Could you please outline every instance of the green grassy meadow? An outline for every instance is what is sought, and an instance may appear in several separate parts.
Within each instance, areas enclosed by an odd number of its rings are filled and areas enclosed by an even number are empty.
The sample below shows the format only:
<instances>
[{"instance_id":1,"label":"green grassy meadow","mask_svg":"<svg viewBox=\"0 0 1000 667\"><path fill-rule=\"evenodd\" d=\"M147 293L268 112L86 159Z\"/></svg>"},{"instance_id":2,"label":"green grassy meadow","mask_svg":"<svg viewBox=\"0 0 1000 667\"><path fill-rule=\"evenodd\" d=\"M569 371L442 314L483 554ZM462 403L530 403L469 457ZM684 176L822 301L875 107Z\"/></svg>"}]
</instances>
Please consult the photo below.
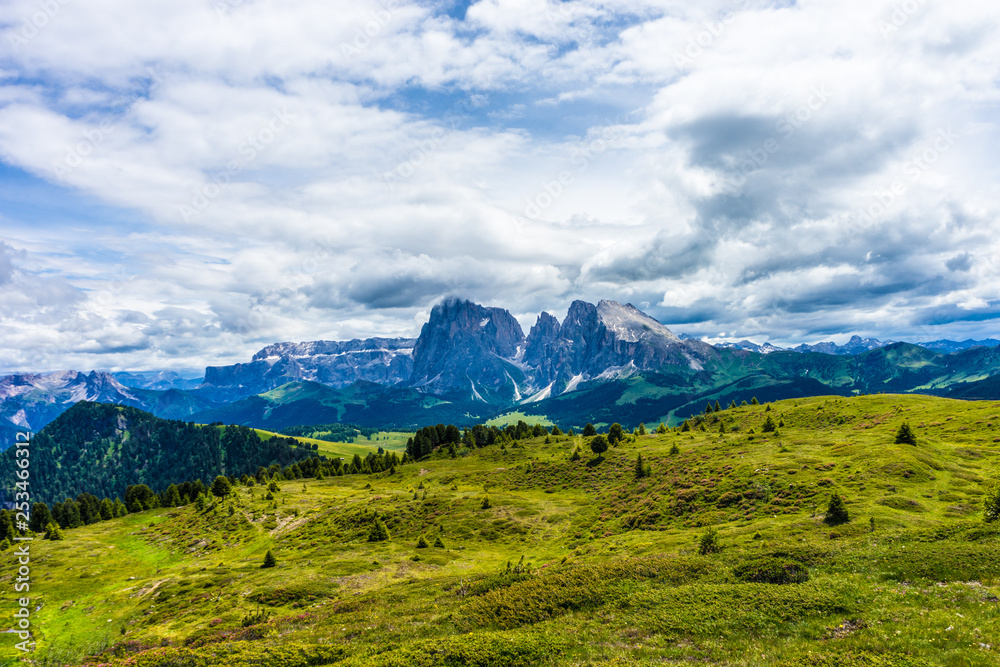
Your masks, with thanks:
<instances>
[{"instance_id":1,"label":"green grassy meadow","mask_svg":"<svg viewBox=\"0 0 1000 667\"><path fill-rule=\"evenodd\" d=\"M908 394L798 399L713 413L690 431L637 436L595 458L583 437L554 436L424 460L379 474L282 481L274 501L264 499L265 487L236 487L234 497L197 512L194 506L158 509L67 531L65 542L32 542L34 664L153 665L600 666L610 665L967 666L1000 665L1000 523L983 523L981 502L991 483L1000 482L1000 402L963 402ZM758 583L740 573L763 561L809 572L803 583ZM0 555L3 605L13 610L15 565L9 551ZM823 523L827 503L834 492L844 497L851 520L839 526ZM894 444L895 432L904 421L912 425L918 444ZM717 531L719 552L699 554L699 542L711 528ZM376 517L388 527L390 540L368 541ZM1 653L7 662L18 658L12 634ZM636 479L637 456L649 466L649 476ZM760 432L769 415L778 426L776 434ZM269 549L278 560L275 568L260 567Z\"/></svg>"}]
</instances>

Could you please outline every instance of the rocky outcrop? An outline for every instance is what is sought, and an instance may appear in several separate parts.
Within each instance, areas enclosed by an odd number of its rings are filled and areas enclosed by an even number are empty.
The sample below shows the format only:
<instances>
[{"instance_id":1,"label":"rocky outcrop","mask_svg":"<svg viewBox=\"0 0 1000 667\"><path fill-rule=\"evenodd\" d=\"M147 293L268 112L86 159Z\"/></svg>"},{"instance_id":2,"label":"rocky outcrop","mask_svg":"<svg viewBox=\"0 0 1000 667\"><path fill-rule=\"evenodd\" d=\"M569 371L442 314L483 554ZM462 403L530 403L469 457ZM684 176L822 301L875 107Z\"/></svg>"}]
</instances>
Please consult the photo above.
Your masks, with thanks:
<instances>
[{"instance_id":1,"label":"rocky outcrop","mask_svg":"<svg viewBox=\"0 0 1000 667\"><path fill-rule=\"evenodd\" d=\"M492 401L501 399L508 400L520 397L519 386L525 381L520 359L524 350L525 338L519 323L507 310L481 306L468 301L451 299L433 307L429 320L424 326L414 348L413 372L409 385L429 393L467 392L476 400Z\"/></svg>"},{"instance_id":2,"label":"rocky outcrop","mask_svg":"<svg viewBox=\"0 0 1000 667\"><path fill-rule=\"evenodd\" d=\"M197 392L214 400L233 400L268 391L288 382L297 381L313 381L337 388L344 387L361 380L390 385L409 380L413 369L413 350L416 340L407 338L371 338L371 339L344 341L319 341L296 343L278 343L267 346L255 354L250 362L246 363L206 368L205 379Z\"/></svg>"}]
</instances>

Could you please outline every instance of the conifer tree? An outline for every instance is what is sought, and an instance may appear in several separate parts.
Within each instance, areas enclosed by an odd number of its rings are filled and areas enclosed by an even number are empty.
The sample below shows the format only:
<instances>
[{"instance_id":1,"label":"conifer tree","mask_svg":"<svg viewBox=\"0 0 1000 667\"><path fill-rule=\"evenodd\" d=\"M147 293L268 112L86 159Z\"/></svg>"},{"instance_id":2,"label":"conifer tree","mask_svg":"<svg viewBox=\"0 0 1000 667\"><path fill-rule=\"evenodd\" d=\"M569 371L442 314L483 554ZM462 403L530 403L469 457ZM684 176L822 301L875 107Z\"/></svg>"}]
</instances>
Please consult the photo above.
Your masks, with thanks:
<instances>
[{"instance_id":1,"label":"conifer tree","mask_svg":"<svg viewBox=\"0 0 1000 667\"><path fill-rule=\"evenodd\" d=\"M597 433L596 429L592 423L587 423L582 433L583 437L591 437L596 435Z\"/></svg>"},{"instance_id":2,"label":"conifer tree","mask_svg":"<svg viewBox=\"0 0 1000 667\"><path fill-rule=\"evenodd\" d=\"M908 422L904 422L899 428L894 439L896 444L905 444L916 445L916 438Z\"/></svg>"},{"instance_id":3,"label":"conifer tree","mask_svg":"<svg viewBox=\"0 0 1000 667\"><path fill-rule=\"evenodd\" d=\"M610 446L615 446L623 440L624 436L622 427L620 423L613 423L609 429L607 439Z\"/></svg>"},{"instance_id":4,"label":"conifer tree","mask_svg":"<svg viewBox=\"0 0 1000 667\"><path fill-rule=\"evenodd\" d=\"M720 421L719 432L720 434L724 434L727 432L726 427L724 422Z\"/></svg>"},{"instance_id":5,"label":"conifer tree","mask_svg":"<svg viewBox=\"0 0 1000 667\"><path fill-rule=\"evenodd\" d=\"M483 499L481 503L481 509L490 509L492 506L490 499L488 495L483 498Z\"/></svg>"},{"instance_id":6,"label":"conifer tree","mask_svg":"<svg viewBox=\"0 0 1000 667\"><path fill-rule=\"evenodd\" d=\"M843 498L838 494L834 493L831 496L825 515L824 522L831 525L836 525L845 523L849 521L849 514Z\"/></svg>"},{"instance_id":7,"label":"conifer tree","mask_svg":"<svg viewBox=\"0 0 1000 667\"><path fill-rule=\"evenodd\" d=\"M669 450L669 454L672 456L679 454L679 448L676 443L675 441L672 445L671 449Z\"/></svg>"},{"instance_id":8,"label":"conifer tree","mask_svg":"<svg viewBox=\"0 0 1000 667\"><path fill-rule=\"evenodd\" d=\"M425 535L420 535L416 544L416 548L420 549L427 548L429 545L424 536Z\"/></svg>"},{"instance_id":9,"label":"conifer tree","mask_svg":"<svg viewBox=\"0 0 1000 667\"><path fill-rule=\"evenodd\" d=\"M101 503L100 508L100 514L101 520L105 521L114 518L114 506L112 502L108 498L104 498Z\"/></svg>"},{"instance_id":10,"label":"conifer tree","mask_svg":"<svg viewBox=\"0 0 1000 667\"><path fill-rule=\"evenodd\" d=\"M1000 519L1000 484L995 484L985 493L984 502L983 517L985 522L990 523L996 520Z\"/></svg>"},{"instance_id":11,"label":"conifer tree","mask_svg":"<svg viewBox=\"0 0 1000 667\"><path fill-rule=\"evenodd\" d=\"M643 436L645 436L647 433L644 423L640 423L638 427L638 435Z\"/></svg>"},{"instance_id":12,"label":"conifer tree","mask_svg":"<svg viewBox=\"0 0 1000 667\"><path fill-rule=\"evenodd\" d=\"M661 422L655 431L659 434L664 434L668 432L668 430L665 424L666 423Z\"/></svg>"},{"instance_id":13,"label":"conifer tree","mask_svg":"<svg viewBox=\"0 0 1000 667\"><path fill-rule=\"evenodd\" d=\"M706 406L704 410L704 414L711 414L713 411L713 407L711 402L710 401L706 403Z\"/></svg>"},{"instance_id":14,"label":"conifer tree","mask_svg":"<svg viewBox=\"0 0 1000 667\"><path fill-rule=\"evenodd\" d=\"M734 409L738 406L737 405L735 401L736 400L732 400L730 405L729 405L728 409Z\"/></svg>"},{"instance_id":15,"label":"conifer tree","mask_svg":"<svg viewBox=\"0 0 1000 667\"><path fill-rule=\"evenodd\" d=\"M368 540L370 542L375 542L390 540L390 534L385 523L376 514L369 533Z\"/></svg>"},{"instance_id":16,"label":"conifer tree","mask_svg":"<svg viewBox=\"0 0 1000 667\"><path fill-rule=\"evenodd\" d=\"M757 398L754 396L751 401L751 405L760 405L760 404Z\"/></svg>"},{"instance_id":17,"label":"conifer tree","mask_svg":"<svg viewBox=\"0 0 1000 667\"><path fill-rule=\"evenodd\" d=\"M640 479L644 478L647 474L645 466L640 452L637 458L634 470L635 478Z\"/></svg>"},{"instance_id":18,"label":"conifer tree","mask_svg":"<svg viewBox=\"0 0 1000 667\"><path fill-rule=\"evenodd\" d=\"M761 427L762 433L774 432L777 428L775 423L769 414Z\"/></svg>"},{"instance_id":19,"label":"conifer tree","mask_svg":"<svg viewBox=\"0 0 1000 667\"><path fill-rule=\"evenodd\" d=\"M442 539L439 534L436 538L433 546L436 548L445 548L445 545Z\"/></svg>"},{"instance_id":20,"label":"conifer tree","mask_svg":"<svg viewBox=\"0 0 1000 667\"><path fill-rule=\"evenodd\" d=\"M47 505L43 501L32 505L30 517L29 527L32 532L43 532L48 524L53 520L51 513Z\"/></svg>"},{"instance_id":21,"label":"conifer tree","mask_svg":"<svg viewBox=\"0 0 1000 667\"><path fill-rule=\"evenodd\" d=\"M688 432L692 429L688 420L684 420L684 421L681 426L680 431L683 432Z\"/></svg>"},{"instance_id":22,"label":"conifer tree","mask_svg":"<svg viewBox=\"0 0 1000 667\"><path fill-rule=\"evenodd\" d=\"M721 405L720 404L718 400L717 399L714 405L714 412L718 412L722 411Z\"/></svg>"},{"instance_id":23,"label":"conifer tree","mask_svg":"<svg viewBox=\"0 0 1000 667\"><path fill-rule=\"evenodd\" d=\"M53 521L46 526L44 538L45 539L56 541L66 539L61 529L58 524Z\"/></svg>"},{"instance_id":24,"label":"conifer tree","mask_svg":"<svg viewBox=\"0 0 1000 667\"><path fill-rule=\"evenodd\" d=\"M263 561L262 568L272 568L276 566L277 562L275 557L272 552L268 550L265 556Z\"/></svg>"}]
</instances>

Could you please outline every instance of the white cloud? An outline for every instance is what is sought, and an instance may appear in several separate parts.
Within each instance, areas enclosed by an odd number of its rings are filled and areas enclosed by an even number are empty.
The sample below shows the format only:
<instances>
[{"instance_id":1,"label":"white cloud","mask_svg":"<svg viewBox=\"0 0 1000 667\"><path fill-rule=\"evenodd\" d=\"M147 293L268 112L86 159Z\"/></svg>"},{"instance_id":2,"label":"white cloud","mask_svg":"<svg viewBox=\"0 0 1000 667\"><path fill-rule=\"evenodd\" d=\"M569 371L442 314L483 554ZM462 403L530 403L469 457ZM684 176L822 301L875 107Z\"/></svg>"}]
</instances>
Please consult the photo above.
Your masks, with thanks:
<instances>
[{"instance_id":1,"label":"white cloud","mask_svg":"<svg viewBox=\"0 0 1000 667\"><path fill-rule=\"evenodd\" d=\"M748 332L790 342L853 326L895 337L921 337L956 322L954 330L988 332L997 303L996 192L998 17L994 3L970 1L946 7L928 4L899 21L890 1L729 2L480 0L458 22L426 3L229 1L65 3L34 32L24 26L39 9L33 0L13 0L0 7L1 40L12 48L0 60L0 158L54 186L52 192L77 192L143 220L146 229L111 233L87 210L72 225L25 212L4 222L11 231L0 274L17 287L4 293L6 341L0 365L9 368L193 366L244 357L270 340L413 334L433 300L454 293L527 313L545 309L561 314L573 298L633 300L682 330ZM952 145L934 147L941 130L955 133Z\"/></svg>"}]
</instances>

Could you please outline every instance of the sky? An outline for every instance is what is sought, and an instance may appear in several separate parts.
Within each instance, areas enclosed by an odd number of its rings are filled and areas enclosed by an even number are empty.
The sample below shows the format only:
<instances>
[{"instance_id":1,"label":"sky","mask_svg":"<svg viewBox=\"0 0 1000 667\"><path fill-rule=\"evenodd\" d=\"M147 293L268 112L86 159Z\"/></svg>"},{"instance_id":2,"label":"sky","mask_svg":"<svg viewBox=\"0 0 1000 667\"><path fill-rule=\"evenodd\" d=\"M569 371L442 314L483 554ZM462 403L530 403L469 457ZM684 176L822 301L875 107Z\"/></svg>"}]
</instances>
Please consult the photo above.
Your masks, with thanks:
<instances>
[{"instance_id":1,"label":"sky","mask_svg":"<svg viewBox=\"0 0 1000 667\"><path fill-rule=\"evenodd\" d=\"M0 4L0 371L199 369L245 360L268 342L417 335L433 304L450 295L508 308L527 329L543 309L562 318L573 299L631 302L675 331L715 341L843 342L852 334L913 341L997 337L1000 292L1000 5L991 0L780 0L615 0L419 0L6 0Z\"/></svg>"}]
</instances>

